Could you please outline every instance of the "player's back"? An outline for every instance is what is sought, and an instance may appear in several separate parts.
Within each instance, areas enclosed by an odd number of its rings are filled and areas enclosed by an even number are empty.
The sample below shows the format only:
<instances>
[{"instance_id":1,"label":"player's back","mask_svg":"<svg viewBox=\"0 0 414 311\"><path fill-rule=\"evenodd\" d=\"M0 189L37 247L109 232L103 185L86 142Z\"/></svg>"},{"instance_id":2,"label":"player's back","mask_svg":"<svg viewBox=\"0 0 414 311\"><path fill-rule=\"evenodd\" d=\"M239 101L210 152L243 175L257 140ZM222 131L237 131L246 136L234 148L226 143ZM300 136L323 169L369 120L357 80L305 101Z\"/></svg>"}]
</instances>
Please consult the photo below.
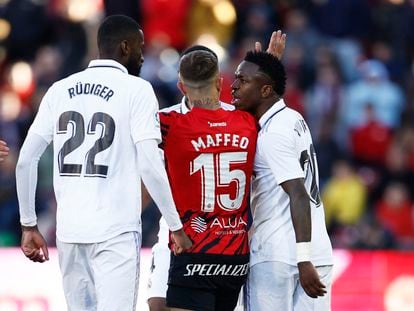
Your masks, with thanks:
<instances>
[{"instance_id":1,"label":"player's back","mask_svg":"<svg viewBox=\"0 0 414 311\"><path fill-rule=\"evenodd\" d=\"M148 82L129 75L123 66L113 61L101 60L92 62L88 68L54 84L45 96L43 106L48 110L54 146L54 185L58 205L57 218L57 237L64 242L97 242L105 240L122 232L139 230L140 218L140 182L136 158L135 141L151 138L159 138L155 121L156 101L152 88ZM33 132L39 132L34 125Z\"/></svg>"},{"instance_id":2,"label":"player's back","mask_svg":"<svg viewBox=\"0 0 414 311\"><path fill-rule=\"evenodd\" d=\"M174 105L164 108L159 111L162 113L167 113L175 111L176 112L181 114L185 114L189 112L191 110L188 107L187 99L183 96L181 102L180 102ZM168 246L169 233L169 229L167 224L164 218L162 217L161 216L159 223L158 242L156 243L160 243L163 245ZM234 105L228 104L220 101L221 108L225 110L231 111L235 110L235 109ZM164 159L164 155L162 151L162 156Z\"/></svg>"},{"instance_id":3,"label":"player's back","mask_svg":"<svg viewBox=\"0 0 414 311\"><path fill-rule=\"evenodd\" d=\"M184 229L193 241L192 253L220 254L227 255L248 254L247 231L248 199L256 142L257 133L255 120L247 113L240 111L210 110L198 108L194 108L191 112L184 115L175 112L161 113L161 125L166 166L176 205L184 225Z\"/></svg>"}]
</instances>

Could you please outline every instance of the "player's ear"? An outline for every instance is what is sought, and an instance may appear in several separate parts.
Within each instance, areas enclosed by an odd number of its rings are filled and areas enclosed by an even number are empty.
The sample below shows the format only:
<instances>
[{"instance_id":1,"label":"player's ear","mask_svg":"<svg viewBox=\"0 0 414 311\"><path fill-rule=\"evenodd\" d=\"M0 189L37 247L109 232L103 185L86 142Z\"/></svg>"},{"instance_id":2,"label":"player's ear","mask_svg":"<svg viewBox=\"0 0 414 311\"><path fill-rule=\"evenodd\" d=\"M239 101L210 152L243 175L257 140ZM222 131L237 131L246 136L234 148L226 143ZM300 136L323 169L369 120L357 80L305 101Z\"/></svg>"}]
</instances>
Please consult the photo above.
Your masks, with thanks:
<instances>
[{"instance_id":1,"label":"player's ear","mask_svg":"<svg viewBox=\"0 0 414 311\"><path fill-rule=\"evenodd\" d=\"M186 91L184 83L180 80L178 80L177 85L178 88L184 96L185 96L187 92Z\"/></svg>"},{"instance_id":2,"label":"player's ear","mask_svg":"<svg viewBox=\"0 0 414 311\"><path fill-rule=\"evenodd\" d=\"M127 40L122 40L124 41L121 41L120 45L121 55L124 56L129 55L129 49L130 51L129 45Z\"/></svg>"},{"instance_id":3,"label":"player's ear","mask_svg":"<svg viewBox=\"0 0 414 311\"><path fill-rule=\"evenodd\" d=\"M223 78L221 77L217 77L216 82L215 81L216 88L219 93L221 92L223 84Z\"/></svg>"},{"instance_id":4,"label":"player's ear","mask_svg":"<svg viewBox=\"0 0 414 311\"><path fill-rule=\"evenodd\" d=\"M262 97L266 98L272 95L273 91L273 89L271 85L263 85L261 89L261 91Z\"/></svg>"}]
</instances>

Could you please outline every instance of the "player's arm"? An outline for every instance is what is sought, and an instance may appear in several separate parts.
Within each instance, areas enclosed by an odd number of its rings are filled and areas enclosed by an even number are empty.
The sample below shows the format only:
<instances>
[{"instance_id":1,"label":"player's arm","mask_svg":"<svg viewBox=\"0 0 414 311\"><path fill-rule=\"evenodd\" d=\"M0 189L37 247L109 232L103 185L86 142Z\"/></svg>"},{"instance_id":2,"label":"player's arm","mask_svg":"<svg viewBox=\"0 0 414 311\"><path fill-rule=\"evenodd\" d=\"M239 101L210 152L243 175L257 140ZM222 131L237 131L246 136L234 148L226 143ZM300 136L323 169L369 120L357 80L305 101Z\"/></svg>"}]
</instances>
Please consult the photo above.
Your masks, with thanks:
<instances>
[{"instance_id":1,"label":"player's arm","mask_svg":"<svg viewBox=\"0 0 414 311\"><path fill-rule=\"evenodd\" d=\"M184 232L182 228L182 224L175 206L164 165L164 164L159 153L157 141L154 139L147 139L136 143L140 172L141 177L146 188L158 207L162 215L165 219L169 227L172 232L175 245L175 251L178 254L188 249L192 246L192 242Z\"/></svg>"},{"instance_id":2,"label":"player's arm","mask_svg":"<svg viewBox=\"0 0 414 311\"><path fill-rule=\"evenodd\" d=\"M0 161L1 163L4 159L9 153L9 149L6 142L1 140L0 141Z\"/></svg>"},{"instance_id":3,"label":"player's arm","mask_svg":"<svg viewBox=\"0 0 414 311\"><path fill-rule=\"evenodd\" d=\"M22 232L21 248L25 256L35 262L43 262L49 260L47 244L37 227L37 221L35 209L35 196L37 180L37 175L38 163L48 144L41 136L29 132L21 149L16 167L16 183L19 206L20 219Z\"/></svg>"},{"instance_id":4,"label":"player's arm","mask_svg":"<svg viewBox=\"0 0 414 311\"><path fill-rule=\"evenodd\" d=\"M151 197L148 192L148 191L145 186L143 182L141 182L141 202L142 212L149 206L151 201Z\"/></svg>"},{"instance_id":5,"label":"player's arm","mask_svg":"<svg viewBox=\"0 0 414 311\"><path fill-rule=\"evenodd\" d=\"M310 260L311 254L311 220L310 199L308 194L304 185L304 180L300 178L284 181L281 185L284 191L288 194L290 201L290 208L291 216L296 238L297 258L300 281L303 288L310 297L315 298L322 296L326 293L325 285L322 284L320 280L317 272Z\"/></svg>"},{"instance_id":6,"label":"player's arm","mask_svg":"<svg viewBox=\"0 0 414 311\"><path fill-rule=\"evenodd\" d=\"M280 30L273 32L269 41L269 44L267 49L266 52L271 54L278 58L280 61L282 57L285 49L286 39L286 34L284 33ZM255 50L258 51L262 51L262 46L260 42L255 42Z\"/></svg>"},{"instance_id":7,"label":"player's arm","mask_svg":"<svg viewBox=\"0 0 414 311\"><path fill-rule=\"evenodd\" d=\"M152 200L152 199L148 191L143 182L141 182L141 193L142 211L144 211L150 204ZM159 148L158 149L163 162L164 164L164 161L163 150Z\"/></svg>"},{"instance_id":8,"label":"player's arm","mask_svg":"<svg viewBox=\"0 0 414 311\"><path fill-rule=\"evenodd\" d=\"M310 198L306 190L304 183L304 172L300 164L297 154L296 149L291 146L295 146L296 133L289 128L279 127L275 131L263 134L261 148L276 181L283 189L289 197L290 203L290 212L296 238L298 268L300 281L303 288L309 296L315 298L322 295L326 292L311 261L311 221Z\"/></svg>"}]
</instances>

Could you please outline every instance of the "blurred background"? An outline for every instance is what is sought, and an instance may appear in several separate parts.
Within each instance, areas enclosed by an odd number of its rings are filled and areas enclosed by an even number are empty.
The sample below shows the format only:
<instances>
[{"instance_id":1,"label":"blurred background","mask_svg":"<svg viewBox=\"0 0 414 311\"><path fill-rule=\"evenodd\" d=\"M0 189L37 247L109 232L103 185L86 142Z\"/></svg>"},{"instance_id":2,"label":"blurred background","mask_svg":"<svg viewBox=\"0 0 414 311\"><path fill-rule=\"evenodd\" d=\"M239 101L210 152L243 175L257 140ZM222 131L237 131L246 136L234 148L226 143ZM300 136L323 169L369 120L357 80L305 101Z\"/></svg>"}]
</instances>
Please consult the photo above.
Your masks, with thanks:
<instances>
[{"instance_id":1,"label":"blurred background","mask_svg":"<svg viewBox=\"0 0 414 311\"><path fill-rule=\"evenodd\" d=\"M178 53L192 44L203 44L213 49L219 56L224 85L222 100L230 102L230 87L235 69L247 50L252 50L255 41L260 41L265 48L272 31L280 29L287 34L287 46L282 60L287 70L287 89L284 98L287 105L303 114L311 129L319 163L321 192L325 207L327 225L338 263L332 310L414 310L414 0L169 0L0 0L0 138L8 142L12 153L0 166L0 248L19 246L20 233L14 171L19 150L43 95L53 82L85 68L90 60L97 57L96 32L100 22L107 15L126 14L139 22L145 33L144 65L141 76L153 84L161 108L175 104L182 99L176 86ZM55 245L55 216L56 206L52 186L52 150L48 149L40 161L36 205L40 230L46 235L50 246ZM143 213L143 247L151 247L157 239L159 212L151 202ZM399 298L386 294L396 281L399 294L411 288L403 297L408 306L398 304ZM1 303L6 299L0 287L0 310L33 310L29 309L6 309Z\"/></svg>"}]
</instances>

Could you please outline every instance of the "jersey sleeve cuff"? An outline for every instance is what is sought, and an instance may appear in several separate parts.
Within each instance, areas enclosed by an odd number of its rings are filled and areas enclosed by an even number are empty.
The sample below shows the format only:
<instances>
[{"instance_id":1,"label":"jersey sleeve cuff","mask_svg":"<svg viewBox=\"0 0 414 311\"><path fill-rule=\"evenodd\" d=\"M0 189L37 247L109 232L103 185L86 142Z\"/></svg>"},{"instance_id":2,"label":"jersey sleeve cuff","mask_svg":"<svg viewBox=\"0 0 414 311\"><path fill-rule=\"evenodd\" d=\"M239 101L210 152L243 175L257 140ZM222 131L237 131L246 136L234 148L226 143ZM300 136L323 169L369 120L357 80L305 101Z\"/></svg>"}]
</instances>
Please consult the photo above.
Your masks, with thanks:
<instances>
[{"instance_id":1,"label":"jersey sleeve cuff","mask_svg":"<svg viewBox=\"0 0 414 311\"><path fill-rule=\"evenodd\" d=\"M35 220L27 221L21 220L20 222L22 226L25 226L30 227L35 226L37 225L37 221Z\"/></svg>"},{"instance_id":2,"label":"jersey sleeve cuff","mask_svg":"<svg viewBox=\"0 0 414 311\"><path fill-rule=\"evenodd\" d=\"M180 222L179 224L174 224L173 226L169 226L169 230L173 232L174 231L175 231L179 230L183 228L183 226Z\"/></svg>"},{"instance_id":3,"label":"jersey sleeve cuff","mask_svg":"<svg viewBox=\"0 0 414 311\"><path fill-rule=\"evenodd\" d=\"M277 180L278 185L282 184L284 182L295 179L303 178L305 177L304 174L290 174L292 175L287 175L278 177Z\"/></svg>"}]
</instances>

